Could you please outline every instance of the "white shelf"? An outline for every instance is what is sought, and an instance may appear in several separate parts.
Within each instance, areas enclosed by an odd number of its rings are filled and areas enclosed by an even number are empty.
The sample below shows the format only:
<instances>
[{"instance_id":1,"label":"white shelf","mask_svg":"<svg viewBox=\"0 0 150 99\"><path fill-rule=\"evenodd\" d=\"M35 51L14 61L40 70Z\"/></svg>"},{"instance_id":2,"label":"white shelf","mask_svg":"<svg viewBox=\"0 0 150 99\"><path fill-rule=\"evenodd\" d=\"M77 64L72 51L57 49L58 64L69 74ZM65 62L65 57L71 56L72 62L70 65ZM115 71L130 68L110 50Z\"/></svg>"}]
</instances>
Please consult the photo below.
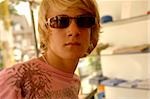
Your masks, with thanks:
<instances>
[{"instance_id":1,"label":"white shelf","mask_svg":"<svg viewBox=\"0 0 150 99\"><path fill-rule=\"evenodd\" d=\"M141 90L149 90L150 92L150 79L142 80L138 80L138 79L130 81L121 79L114 78L112 79L108 79L101 82L103 85L111 87L115 87L118 88L116 87L121 88L134 89Z\"/></svg>"},{"instance_id":2,"label":"white shelf","mask_svg":"<svg viewBox=\"0 0 150 99\"><path fill-rule=\"evenodd\" d=\"M146 14L148 15L143 15L129 18L115 21L107 23L102 24L102 27L107 27L119 25L128 24L130 23L142 21L150 19L150 15Z\"/></svg>"},{"instance_id":3,"label":"white shelf","mask_svg":"<svg viewBox=\"0 0 150 99\"><path fill-rule=\"evenodd\" d=\"M127 53L115 54L101 54L101 56L110 56L123 55L129 55L142 54L146 54L150 53L150 51L146 52L140 52L136 53L138 52L134 53Z\"/></svg>"},{"instance_id":4,"label":"white shelf","mask_svg":"<svg viewBox=\"0 0 150 99\"><path fill-rule=\"evenodd\" d=\"M137 89L129 88L131 89L127 88L115 87L106 86L105 89L105 91L107 91L105 95L106 95L106 98L104 99L149 99L150 91L150 90L145 90Z\"/></svg>"},{"instance_id":5,"label":"white shelf","mask_svg":"<svg viewBox=\"0 0 150 99\"><path fill-rule=\"evenodd\" d=\"M112 78L118 78L130 81L137 79L141 80L148 79L150 74L149 70L150 66L150 61L149 63L150 58L150 54L149 50L145 50L144 52L126 53L120 54L113 54L113 51L117 48L124 48L124 47L140 45L145 44L150 44L150 36L149 27L150 19L150 15L141 15L143 16L132 17L134 18L124 19L104 24L102 24L102 29L103 33L101 34L100 35L100 43L112 45L101 52L101 58L102 72L105 77ZM126 99L130 98L135 99L147 99L149 98L145 95L149 93L150 93L150 92L149 88L135 88L124 86L110 86L106 85L105 90L106 95L106 99L120 99L124 98Z\"/></svg>"}]
</instances>

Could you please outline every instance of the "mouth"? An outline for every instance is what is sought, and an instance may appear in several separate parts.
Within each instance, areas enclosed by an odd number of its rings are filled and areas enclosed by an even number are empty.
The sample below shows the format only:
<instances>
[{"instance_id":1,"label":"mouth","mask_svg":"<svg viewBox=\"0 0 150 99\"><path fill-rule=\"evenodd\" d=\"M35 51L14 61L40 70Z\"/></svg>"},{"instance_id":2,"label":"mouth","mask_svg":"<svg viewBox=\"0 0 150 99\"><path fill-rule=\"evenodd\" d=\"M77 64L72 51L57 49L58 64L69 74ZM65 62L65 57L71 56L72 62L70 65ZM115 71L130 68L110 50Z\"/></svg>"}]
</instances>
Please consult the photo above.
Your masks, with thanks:
<instances>
[{"instance_id":1,"label":"mouth","mask_svg":"<svg viewBox=\"0 0 150 99\"><path fill-rule=\"evenodd\" d=\"M66 45L64 46L80 46L82 44L78 42L69 42L64 44Z\"/></svg>"}]
</instances>

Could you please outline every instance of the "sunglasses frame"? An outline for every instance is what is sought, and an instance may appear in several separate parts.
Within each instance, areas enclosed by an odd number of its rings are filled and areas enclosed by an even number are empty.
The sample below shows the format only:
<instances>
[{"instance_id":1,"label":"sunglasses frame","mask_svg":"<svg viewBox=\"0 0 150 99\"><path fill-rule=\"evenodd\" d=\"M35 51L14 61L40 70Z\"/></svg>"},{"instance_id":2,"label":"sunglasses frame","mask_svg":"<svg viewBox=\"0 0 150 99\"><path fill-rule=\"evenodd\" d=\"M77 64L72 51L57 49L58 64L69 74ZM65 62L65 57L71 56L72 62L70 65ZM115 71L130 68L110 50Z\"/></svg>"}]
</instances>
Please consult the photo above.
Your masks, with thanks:
<instances>
[{"instance_id":1,"label":"sunglasses frame","mask_svg":"<svg viewBox=\"0 0 150 99\"><path fill-rule=\"evenodd\" d=\"M96 20L95 16L84 14L83 15L79 15L74 17L71 17L67 15L59 15L52 17L48 18L46 22L46 25L51 27L52 28L67 28L71 23L74 18L75 22L79 28L89 28L96 24ZM57 20L61 19L59 18L64 18L68 19L66 21L69 23L62 25L64 24L59 25L59 23L58 22L62 23L61 22ZM81 24L79 20L80 20L80 18L86 19L84 20L85 22L87 18L88 19L86 23L90 22L92 23L86 24L84 22L84 25L81 21ZM57 26L55 26L51 24L53 21L57 21L57 25L56 23L55 25ZM90 19L92 20L89 20Z\"/></svg>"}]
</instances>

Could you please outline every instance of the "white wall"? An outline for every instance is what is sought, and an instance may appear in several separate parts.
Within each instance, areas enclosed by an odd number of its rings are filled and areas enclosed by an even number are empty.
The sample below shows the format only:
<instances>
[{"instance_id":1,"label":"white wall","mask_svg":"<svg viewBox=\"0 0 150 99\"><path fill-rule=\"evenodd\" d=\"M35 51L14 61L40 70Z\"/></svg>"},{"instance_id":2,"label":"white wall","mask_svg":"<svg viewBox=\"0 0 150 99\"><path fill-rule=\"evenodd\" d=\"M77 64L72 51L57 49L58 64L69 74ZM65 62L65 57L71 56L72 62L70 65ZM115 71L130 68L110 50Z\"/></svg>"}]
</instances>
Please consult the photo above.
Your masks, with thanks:
<instances>
[{"instance_id":1,"label":"white wall","mask_svg":"<svg viewBox=\"0 0 150 99\"><path fill-rule=\"evenodd\" d=\"M97 0L98 5L100 13L101 16L106 15L112 15L114 20L118 20L126 18L133 17L145 14L150 10L150 1L148 0Z\"/></svg>"},{"instance_id":2,"label":"white wall","mask_svg":"<svg viewBox=\"0 0 150 99\"><path fill-rule=\"evenodd\" d=\"M117 20L121 19L121 6L122 2L120 1L108 1L108 0L100 2L102 1L98 0L97 1L97 2L99 6L98 6L100 13L100 15L101 17L105 15L112 15L113 16L113 20Z\"/></svg>"}]
</instances>

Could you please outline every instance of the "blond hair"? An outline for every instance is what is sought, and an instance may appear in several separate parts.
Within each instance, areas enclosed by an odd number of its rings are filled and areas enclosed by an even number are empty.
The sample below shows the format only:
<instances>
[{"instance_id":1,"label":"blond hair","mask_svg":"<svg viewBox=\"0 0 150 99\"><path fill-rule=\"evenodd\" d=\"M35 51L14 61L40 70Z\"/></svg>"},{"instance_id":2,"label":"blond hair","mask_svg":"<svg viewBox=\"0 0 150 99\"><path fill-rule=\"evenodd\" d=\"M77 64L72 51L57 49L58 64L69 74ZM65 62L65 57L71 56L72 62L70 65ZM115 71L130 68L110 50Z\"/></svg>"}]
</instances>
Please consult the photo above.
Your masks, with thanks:
<instances>
[{"instance_id":1,"label":"blond hair","mask_svg":"<svg viewBox=\"0 0 150 99\"><path fill-rule=\"evenodd\" d=\"M94 0L42 0L39 10L38 23L38 27L40 39L40 46L41 50L46 51L47 51L48 39L48 33L49 33L47 28L45 24L46 22L48 12L53 8L51 7L55 7L57 9L62 11L63 10L72 9L73 11L76 10L82 10L91 14L96 17L97 22L96 23L92 28L91 31L92 32L91 35L91 41L92 47L90 46L87 52L89 54L90 54L92 50L96 47L98 40L98 36L100 28L100 23L99 25L100 19L98 18L100 18L96 3L96 1Z\"/></svg>"}]
</instances>

